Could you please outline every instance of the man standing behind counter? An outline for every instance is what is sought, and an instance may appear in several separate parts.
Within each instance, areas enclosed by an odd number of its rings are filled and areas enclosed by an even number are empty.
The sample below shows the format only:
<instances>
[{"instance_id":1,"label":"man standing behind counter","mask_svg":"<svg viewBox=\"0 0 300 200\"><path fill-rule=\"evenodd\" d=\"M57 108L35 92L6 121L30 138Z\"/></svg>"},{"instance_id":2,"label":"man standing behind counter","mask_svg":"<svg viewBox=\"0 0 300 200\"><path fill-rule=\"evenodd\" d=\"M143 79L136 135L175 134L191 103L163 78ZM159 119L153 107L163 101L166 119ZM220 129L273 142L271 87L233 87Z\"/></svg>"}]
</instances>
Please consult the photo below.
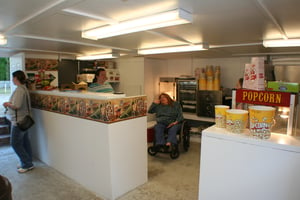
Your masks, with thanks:
<instances>
[{"instance_id":1,"label":"man standing behind counter","mask_svg":"<svg viewBox=\"0 0 300 200\"><path fill-rule=\"evenodd\" d=\"M99 68L95 73L95 77L93 81L88 88L88 91L93 92L113 93L114 91L110 83L108 82L107 81L108 78L107 78L105 69L103 68Z\"/></svg>"}]
</instances>

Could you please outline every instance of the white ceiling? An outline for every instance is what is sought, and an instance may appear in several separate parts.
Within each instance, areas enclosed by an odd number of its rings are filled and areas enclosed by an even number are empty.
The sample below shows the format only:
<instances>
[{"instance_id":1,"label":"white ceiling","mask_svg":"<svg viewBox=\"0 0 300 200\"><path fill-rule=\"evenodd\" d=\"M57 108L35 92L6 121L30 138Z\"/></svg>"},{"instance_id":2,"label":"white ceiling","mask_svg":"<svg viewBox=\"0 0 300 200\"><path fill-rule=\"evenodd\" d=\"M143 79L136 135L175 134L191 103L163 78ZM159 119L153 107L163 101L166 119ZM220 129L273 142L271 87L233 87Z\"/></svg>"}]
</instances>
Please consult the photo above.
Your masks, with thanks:
<instances>
[{"instance_id":1,"label":"white ceiling","mask_svg":"<svg viewBox=\"0 0 300 200\"><path fill-rule=\"evenodd\" d=\"M50 0L0 0L0 32L6 35L8 39L8 44L0 47L0 56L12 55L19 52L40 53L49 53L72 56L88 54L95 54L101 52L108 52L112 49L135 57L137 48L143 48L190 43L207 42L211 48L207 51L175 54L154 55L150 57L200 57L221 57L245 55L267 55L290 54L300 54L300 48L296 47L288 48L263 48L262 39L300 38L300 0ZM95 41L81 38L81 31L90 28L104 25L111 22L121 21L179 7L193 13L193 23L165 28L102 39ZM63 9L79 11L99 17L99 20L66 12Z\"/></svg>"}]
</instances>

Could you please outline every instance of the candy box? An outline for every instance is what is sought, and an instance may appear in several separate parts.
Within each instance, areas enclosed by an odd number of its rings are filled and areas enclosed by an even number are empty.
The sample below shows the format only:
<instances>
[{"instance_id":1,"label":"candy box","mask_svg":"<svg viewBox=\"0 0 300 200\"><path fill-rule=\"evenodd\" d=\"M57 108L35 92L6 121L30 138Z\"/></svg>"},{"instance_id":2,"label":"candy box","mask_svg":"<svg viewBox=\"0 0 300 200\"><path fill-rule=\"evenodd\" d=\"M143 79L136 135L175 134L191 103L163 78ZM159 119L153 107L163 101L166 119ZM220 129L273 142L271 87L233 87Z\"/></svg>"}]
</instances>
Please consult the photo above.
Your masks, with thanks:
<instances>
[{"instance_id":1,"label":"candy box","mask_svg":"<svg viewBox=\"0 0 300 200\"><path fill-rule=\"evenodd\" d=\"M267 89L270 91L276 91L287 92L298 93L300 91L299 88L299 83L286 82L278 81L268 81L267 85Z\"/></svg>"}]
</instances>

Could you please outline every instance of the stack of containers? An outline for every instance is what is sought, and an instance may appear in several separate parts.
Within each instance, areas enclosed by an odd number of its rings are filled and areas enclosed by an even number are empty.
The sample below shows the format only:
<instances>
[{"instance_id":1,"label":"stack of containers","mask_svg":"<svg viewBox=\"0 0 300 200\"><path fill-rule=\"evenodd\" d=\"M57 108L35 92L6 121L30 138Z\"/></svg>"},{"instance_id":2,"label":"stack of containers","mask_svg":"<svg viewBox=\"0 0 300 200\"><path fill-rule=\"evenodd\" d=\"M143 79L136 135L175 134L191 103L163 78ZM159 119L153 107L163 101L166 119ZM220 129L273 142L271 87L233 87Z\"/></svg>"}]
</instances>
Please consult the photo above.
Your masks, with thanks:
<instances>
[{"instance_id":1,"label":"stack of containers","mask_svg":"<svg viewBox=\"0 0 300 200\"><path fill-rule=\"evenodd\" d=\"M211 64L210 66L206 66L206 68L202 68L200 73L199 76L199 90L220 90L220 66L216 66L214 70L214 68Z\"/></svg>"},{"instance_id":2,"label":"stack of containers","mask_svg":"<svg viewBox=\"0 0 300 200\"><path fill-rule=\"evenodd\" d=\"M213 66L206 66L206 74L207 86L207 90L213 90L213 83L214 77Z\"/></svg>"},{"instance_id":3,"label":"stack of containers","mask_svg":"<svg viewBox=\"0 0 300 200\"><path fill-rule=\"evenodd\" d=\"M199 90L206 90L207 86L206 85L206 75L204 67L203 69L202 67L201 72L199 76Z\"/></svg>"},{"instance_id":4,"label":"stack of containers","mask_svg":"<svg viewBox=\"0 0 300 200\"><path fill-rule=\"evenodd\" d=\"M216 66L215 68L214 75L214 79L213 90L220 90L220 66Z\"/></svg>"}]
</instances>

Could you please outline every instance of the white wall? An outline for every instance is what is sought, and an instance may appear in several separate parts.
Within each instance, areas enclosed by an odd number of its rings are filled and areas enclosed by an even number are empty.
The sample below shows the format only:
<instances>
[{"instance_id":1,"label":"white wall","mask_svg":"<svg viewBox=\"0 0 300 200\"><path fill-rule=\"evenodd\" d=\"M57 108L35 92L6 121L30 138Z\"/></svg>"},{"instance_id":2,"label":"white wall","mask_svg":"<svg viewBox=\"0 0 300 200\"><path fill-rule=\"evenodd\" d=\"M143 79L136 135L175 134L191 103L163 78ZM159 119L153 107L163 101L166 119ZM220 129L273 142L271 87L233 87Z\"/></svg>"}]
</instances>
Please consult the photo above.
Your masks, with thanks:
<instances>
[{"instance_id":1,"label":"white wall","mask_svg":"<svg viewBox=\"0 0 300 200\"><path fill-rule=\"evenodd\" d=\"M167 62L167 73L169 74L164 75L164 74L161 76L167 76L178 77L184 75L194 75L193 69L193 65L194 59L190 58L191 59L185 59L182 58L178 59L168 59Z\"/></svg>"},{"instance_id":2,"label":"white wall","mask_svg":"<svg viewBox=\"0 0 300 200\"><path fill-rule=\"evenodd\" d=\"M225 88L234 88L236 83L238 79L243 77L244 73L244 67L246 63L250 63L251 59L250 57L234 57L232 58L223 58L203 59L195 59L193 62L193 69L195 70L197 67L202 68L206 67L206 65L220 66L221 70L221 86Z\"/></svg>"},{"instance_id":3,"label":"white wall","mask_svg":"<svg viewBox=\"0 0 300 200\"><path fill-rule=\"evenodd\" d=\"M126 58L116 59L116 61L120 74L120 80L119 91L123 92L128 96L132 96L145 94L144 87L144 74L145 76L144 69L144 58L140 57L138 58Z\"/></svg>"},{"instance_id":4,"label":"white wall","mask_svg":"<svg viewBox=\"0 0 300 200\"><path fill-rule=\"evenodd\" d=\"M162 59L145 59L145 75L144 84L145 92L147 95L148 104L149 106L156 97L157 99L157 95L159 94L159 77L164 76L165 76L168 74L167 69L167 61Z\"/></svg>"},{"instance_id":5,"label":"white wall","mask_svg":"<svg viewBox=\"0 0 300 200\"><path fill-rule=\"evenodd\" d=\"M221 67L221 86L227 88L234 88L236 83L239 78L243 77L244 69L245 64L250 62L251 58L249 57L235 57L233 58L224 58L202 59L171 59L167 60L167 72L166 76L171 76L190 75L194 76L194 72L196 68L204 68L208 65L219 66Z\"/></svg>"}]
</instances>

